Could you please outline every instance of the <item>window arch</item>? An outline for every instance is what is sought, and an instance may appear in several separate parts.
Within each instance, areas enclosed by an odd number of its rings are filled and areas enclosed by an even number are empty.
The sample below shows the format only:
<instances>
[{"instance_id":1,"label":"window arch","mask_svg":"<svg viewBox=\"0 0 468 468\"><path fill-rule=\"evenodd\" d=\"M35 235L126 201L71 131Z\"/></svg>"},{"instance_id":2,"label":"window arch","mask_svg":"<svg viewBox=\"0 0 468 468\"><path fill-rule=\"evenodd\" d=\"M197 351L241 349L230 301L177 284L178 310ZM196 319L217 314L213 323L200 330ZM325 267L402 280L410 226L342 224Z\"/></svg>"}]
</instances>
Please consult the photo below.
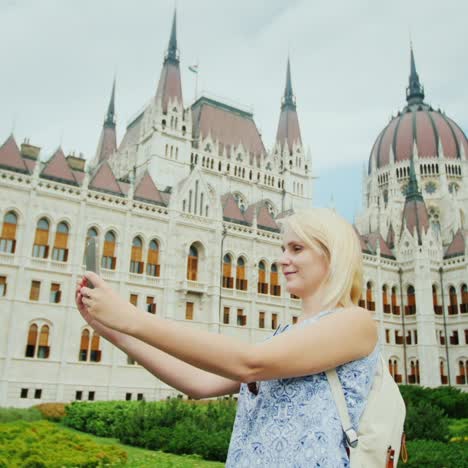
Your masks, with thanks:
<instances>
[{"instance_id":1,"label":"window arch","mask_svg":"<svg viewBox=\"0 0 468 468\"><path fill-rule=\"evenodd\" d=\"M11 254L15 253L16 243L16 234L18 218L14 211L10 211L5 214L3 221L2 230L0 240L0 252L11 253Z\"/></svg>"},{"instance_id":2,"label":"window arch","mask_svg":"<svg viewBox=\"0 0 468 468\"><path fill-rule=\"evenodd\" d=\"M458 299L456 290L454 286L453 285L449 287L449 302L448 311L449 315L454 315L458 314Z\"/></svg>"},{"instance_id":3,"label":"window arch","mask_svg":"<svg viewBox=\"0 0 468 468\"><path fill-rule=\"evenodd\" d=\"M467 313L468 311L468 288L467 284L462 284L460 288L461 297L460 312L463 313Z\"/></svg>"},{"instance_id":4,"label":"window arch","mask_svg":"<svg viewBox=\"0 0 468 468\"><path fill-rule=\"evenodd\" d=\"M157 240L152 239L149 244L147 262L147 274L151 276L158 277L160 276L159 249L159 245Z\"/></svg>"},{"instance_id":5,"label":"window arch","mask_svg":"<svg viewBox=\"0 0 468 468\"><path fill-rule=\"evenodd\" d=\"M48 325L45 324L41 326L40 331L38 326L35 322L29 326L25 355L27 357L46 359L48 358L50 353L49 340L49 333L50 329Z\"/></svg>"},{"instance_id":6,"label":"window arch","mask_svg":"<svg viewBox=\"0 0 468 468\"><path fill-rule=\"evenodd\" d=\"M43 217L38 221L35 234L35 238L33 248L33 257L42 258L46 259L48 257L49 249L49 231L50 225L48 220Z\"/></svg>"},{"instance_id":7,"label":"window arch","mask_svg":"<svg viewBox=\"0 0 468 468\"><path fill-rule=\"evenodd\" d=\"M197 248L194 243L190 246L189 253L187 263L187 279L191 281L197 281L198 275L198 261L199 253Z\"/></svg>"},{"instance_id":8,"label":"window arch","mask_svg":"<svg viewBox=\"0 0 468 468\"><path fill-rule=\"evenodd\" d=\"M246 291L247 289L248 283L247 283L245 267L245 262L244 258L240 256L237 260L236 273L236 289L239 290Z\"/></svg>"},{"instance_id":9,"label":"window arch","mask_svg":"<svg viewBox=\"0 0 468 468\"><path fill-rule=\"evenodd\" d=\"M232 259L230 254L225 254L223 258L223 268L222 287L232 289L233 287L234 278L232 276Z\"/></svg>"},{"instance_id":10,"label":"window arch","mask_svg":"<svg viewBox=\"0 0 468 468\"><path fill-rule=\"evenodd\" d=\"M279 283L279 281L278 268L276 263L271 264L270 275L270 294L274 296L281 296L281 287Z\"/></svg>"},{"instance_id":11,"label":"window arch","mask_svg":"<svg viewBox=\"0 0 468 468\"><path fill-rule=\"evenodd\" d=\"M67 223L62 221L57 226L55 237L54 245L52 255L52 259L56 261L66 262L68 259L68 247L69 227Z\"/></svg>"},{"instance_id":12,"label":"window arch","mask_svg":"<svg viewBox=\"0 0 468 468\"><path fill-rule=\"evenodd\" d=\"M142 274L144 267L144 262L142 261L143 255L142 251L143 247L143 242L140 236L134 236L132 243L131 257L130 266L130 273Z\"/></svg>"},{"instance_id":13,"label":"window arch","mask_svg":"<svg viewBox=\"0 0 468 468\"><path fill-rule=\"evenodd\" d=\"M410 284L407 288L407 305L405 308L405 314L408 315L412 315L416 314L416 307L415 290L413 286Z\"/></svg>"},{"instance_id":14,"label":"window arch","mask_svg":"<svg viewBox=\"0 0 468 468\"><path fill-rule=\"evenodd\" d=\"M268 294L268 284L266 276L266 268L265 261L261 260L258 265L258 293L263 294Z\"/></svg>"},{"instance_id":15,"label":"window arch","mask_svg":"<svg viewBox=\"0 0 468 468\"><path fill-rule=\"evenodd\" d=\"M110 230L105 233L104 239L104 244L102 257L101 264L102 268L112 270L116 270L116 257L115 253L116 249L116 236L114 231Z\"/></svg>"}]
</instances>

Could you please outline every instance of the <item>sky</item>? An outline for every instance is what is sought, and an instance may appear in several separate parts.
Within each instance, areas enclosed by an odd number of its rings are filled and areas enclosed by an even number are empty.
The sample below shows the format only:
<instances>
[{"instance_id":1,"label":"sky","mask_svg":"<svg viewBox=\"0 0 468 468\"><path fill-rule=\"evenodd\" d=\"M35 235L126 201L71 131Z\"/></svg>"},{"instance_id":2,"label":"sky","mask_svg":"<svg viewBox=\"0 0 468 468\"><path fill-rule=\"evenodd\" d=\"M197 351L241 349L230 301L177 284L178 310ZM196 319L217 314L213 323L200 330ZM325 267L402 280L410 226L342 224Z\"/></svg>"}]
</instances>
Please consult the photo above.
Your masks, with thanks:
<instances>
[{"instance_id":1,"label":"sky","mask_svg":"<svg viewBox=\"0 0 468 468\"><path fill-rule=\"evenodd\" d=\"M468 133L468 52L468 3L460 0L391 1L335 0L177 0L178 39L185 105L190 105L195 96L195 75L188 70L188 65L199 64L198 90L251 109L267 150L273 146L278 122L281 97L284 90L287 57L290 56L293 88L296 98L303 143L311 149L315 189L313 205L332 205L350 219L361 206L362 172L376 136L404 104L409 72L410 38L413 45L418 73L425 88L426 102L444 111ZM116 98L117 132L119 142L128 122L154 95L168 42L175 0L79 0L0 0L0 56L2 63L0 77L0 143L13 131L19 144L26 138L42 148L41 157L47 160L59 145L68 153L83 153L88 160L94 156L114 77L117 81Z\"/></svg>"}]
</instances>

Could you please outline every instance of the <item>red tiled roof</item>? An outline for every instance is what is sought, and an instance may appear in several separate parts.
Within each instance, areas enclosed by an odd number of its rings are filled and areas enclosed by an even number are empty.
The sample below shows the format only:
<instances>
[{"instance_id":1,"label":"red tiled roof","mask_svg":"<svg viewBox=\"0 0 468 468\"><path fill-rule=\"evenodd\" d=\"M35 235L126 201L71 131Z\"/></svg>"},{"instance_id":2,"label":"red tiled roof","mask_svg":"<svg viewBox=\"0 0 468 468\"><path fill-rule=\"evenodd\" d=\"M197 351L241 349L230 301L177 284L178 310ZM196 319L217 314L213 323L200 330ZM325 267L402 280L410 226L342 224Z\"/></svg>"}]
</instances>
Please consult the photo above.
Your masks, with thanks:
<instances>
[{"instance_id":1,"label":"red tiled roof","mask_svg":"<svg viewBox=\"0 0 468 468\"><path fill-rule=\"evenodd\" d=\"M271 215L267 207L265 202L263 200L249 206L245 212L244 217L251 225L253 221L254 214L256 211L257 221L257 226L268 230L279 231L279 227Z\"/></svg>"},{"instance_id":2,"label":"red tiled roof","mask_svg":"<svg viewBox=\"0 0 468 468\"><path fill-rule=\"evenodd\" d=\"M122 190L117 180L114 175L110 166L107 160L98 166L96 171L90 182L89 186L91 189L95 189L109 192L117 194L122 195Z\"/></svg>"},{"instance_id":3,"label":"red tiled roof","mask_svg":"<svg viewBox=\"0 0 468 468\"><path fill-rule=\"evenodd\" d=\"M183 106L182 92L180 72L179 64L174 63L170 61L166 61L162 69L160 78L156 94L156 100L161 99L163 112L166 113L169 101L176 99L181 107Z\"/></svg>"},{"instance_id":4,"label":"red tiled roof","mask_svg":"<svg viewBox=\"0 0 468 468\"><path fill-rule=\"evenodd\" d=\"M212 139L225 147L227 151L241 144L246 149L247 153L251 153L257 157L266 153L261 137L251 114L205 97L202 97L192 105L193 135L195 139L199 138L204 139L210 135Z\"/></svg>"},{"instance_id":5,"label":"red tiled roof","mask_svg":"<svg viewBox=\"0 0 468 468\"><path fill-rule=\"evenodd\" d=\"M77 181L79 185L81 185L85 176L85 172L76 170L72 170L75 180Z\"/></svg>"},{"instance_id":6,"label":"red tiled roof","mask_svg":"<svg viewBox=\"0 0 468 468\"><path fill-rule=\"evenodd\" d=\"M403 216L402 231L405 225L406 225L412 236L416 228L418 239L418 243L421 244L422 242L422 233L427 231L429 228L429 218L426 206L423 200L411 199L413 200L406 200L404 205Z\"/></svg>"},{"instance_id":7,"label":"red tiled roof","mask_svg":"<svg viewBox=\"0 0 468 468\"><path fill-rule=\"evenodd\" d=\"M18 171L28 173L30 172L27 166L22 157L13 135L10 135L8 138L0 148L0 166L12 169Z\"/></svg>"},{"instance_id":8,"label":"red tiled roof","mask_svg":"<svg viewBox=\"0 0 468 468\"><path fill-rule=\"evenodd\" d=\"M372 247L373 253L376 253L377 249L377 246L379 246L381 255L392 258L396 258L393 253L385 241L380 233L370 233L366 236L368 244Z\"/></svg>"},{"instance_id":9,"label":"red tiled roof","mask_svg":"<svg viewBox=\"0 0 468 468\"><path fill-rule=\"evenodd\" d=\"M144 201L148 201L156 203L166 205L161 195L149 173L146 170L144 174L137 186L134 194L134 198L140 199Z\"/></svg>"},{"instance_id":10,"label":"red tiled roof","mask_svg":"<svg viewBox=\"0 0 468 468\"><path fill-rule=\"evenodd\" d=\"M238 205L232 193L225 193L221 198L221 202L223 209L223 218L229 221L244 223L248 223L247 222Z\"/></svg>"},{"instance_id":11,"label":"red tiled roof","mask_svg":"<svg viewBox=\"0 0 468 468\"><path fill-rule=\"evenodd\" d=\"M67 162L64 153L60 147L52 156L47 162L40 175L47 178L58 179L65 182L74 184L78 184L72 171Z\"/></svg>"},{"instance_id":12,"label":"red tiled roof","mask_svg":"<svg viewBox=\"0 0 468 468\"><path fill-rule=\"evenodd\" d=\"M285 144L287 144L289 152L292 152L293 145L298 144L302 145L301 135L300 130L298 116L296 110L286 106L281 111L277 132L276 140L280 145L282 150Z\"/></svg>"},{"instance_id":13,"label":"red tiled roof","mask_svg":"<svg viewBox=\"0 0 468 468\"><path fill-rule=\"evenodd\" d=\"M453 256L462 255L465 253L466 239L468 235L468 230L458 230L449 246L446 251L444 256L445 258Z\"/></svg>"},{"instance_id":14,"label":"red tiled roof","mask_svg":"<svg viewBox=\"0 0 468 468\"><path fill-rule=\"evenodd\" d=\"M117 148L116 137L116 133L115 129L104 125L103 129L102 129L96 155L98 163L99 163L107 159L115 152Z\"/></svg>"}]
</instances>

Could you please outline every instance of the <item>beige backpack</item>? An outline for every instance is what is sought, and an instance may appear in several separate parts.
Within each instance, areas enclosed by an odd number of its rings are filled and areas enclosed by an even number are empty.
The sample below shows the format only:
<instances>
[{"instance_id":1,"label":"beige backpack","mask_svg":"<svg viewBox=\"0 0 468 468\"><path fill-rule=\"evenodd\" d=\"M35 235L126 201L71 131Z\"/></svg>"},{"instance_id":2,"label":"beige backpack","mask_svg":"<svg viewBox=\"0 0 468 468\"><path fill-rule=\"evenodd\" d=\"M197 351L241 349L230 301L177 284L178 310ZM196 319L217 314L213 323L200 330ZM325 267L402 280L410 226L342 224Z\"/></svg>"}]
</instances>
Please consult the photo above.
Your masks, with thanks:
<instances>
[{"instance_id":1,"label":"beige backpack","mask_svg":"<svg viewBox=\"0 0 468 468\"><path fill-rule=\"evenodd\" d=\"M380 357L374 381L369 393L366 405L359 421L359 426L357 434L352 427L342 387L335 369L330 370L326 373L338 411L349 450L351 468L396 468L401 447L402 458L405 463L407 458L403 429L406 411L404 402L397 385L392 378L382 357Z\"/></svg>"}]
</instances>

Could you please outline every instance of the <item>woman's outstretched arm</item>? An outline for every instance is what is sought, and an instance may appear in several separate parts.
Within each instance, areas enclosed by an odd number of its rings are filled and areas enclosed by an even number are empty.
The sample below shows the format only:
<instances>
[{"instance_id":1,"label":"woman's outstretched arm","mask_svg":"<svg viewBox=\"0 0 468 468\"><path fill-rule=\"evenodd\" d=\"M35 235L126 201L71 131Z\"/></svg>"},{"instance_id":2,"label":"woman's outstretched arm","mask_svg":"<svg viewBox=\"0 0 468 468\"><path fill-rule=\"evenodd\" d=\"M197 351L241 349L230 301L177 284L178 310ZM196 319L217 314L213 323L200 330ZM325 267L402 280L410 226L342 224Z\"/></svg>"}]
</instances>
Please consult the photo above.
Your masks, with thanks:
<instances>
[{"instance_id":1,"label":"woman's outstretched arm","mask_svg":"<svg viewBox=\"0 0 468 468\"><path fill-rule=\"evenodd\" d=\"M239 391L240 383L236 381L213 374L186 363L138 339L107 327L92 317L88 312L87 307L83 305L80 290L83 284L78 282L75 296L77 307L84 320L101 336L134 359L156 377L170 386L193 398L199 399L233 394Z\"/></svg>"},{"instance_id":2,"label":"woman's outstretched arm","mask_svg":"<svg viewBox=\"0 0 468 468\"><path fill-rule=\"evenodd\" d=\"M179 323L148 314L144 314L122 298L94 273L88 271L85 276L95 285L94 289L82 288L83 300L91 315L108 326L137 338L185 362L203 370L237 381L244 382L301 376L320 372L368 355L374 348L377 341L377 328L370 314L366 311L357 307L348 308L325 317L311 326L299 327L257 345L247 344L231 337L202 331Z\"/></svg>"}]
</instances>

